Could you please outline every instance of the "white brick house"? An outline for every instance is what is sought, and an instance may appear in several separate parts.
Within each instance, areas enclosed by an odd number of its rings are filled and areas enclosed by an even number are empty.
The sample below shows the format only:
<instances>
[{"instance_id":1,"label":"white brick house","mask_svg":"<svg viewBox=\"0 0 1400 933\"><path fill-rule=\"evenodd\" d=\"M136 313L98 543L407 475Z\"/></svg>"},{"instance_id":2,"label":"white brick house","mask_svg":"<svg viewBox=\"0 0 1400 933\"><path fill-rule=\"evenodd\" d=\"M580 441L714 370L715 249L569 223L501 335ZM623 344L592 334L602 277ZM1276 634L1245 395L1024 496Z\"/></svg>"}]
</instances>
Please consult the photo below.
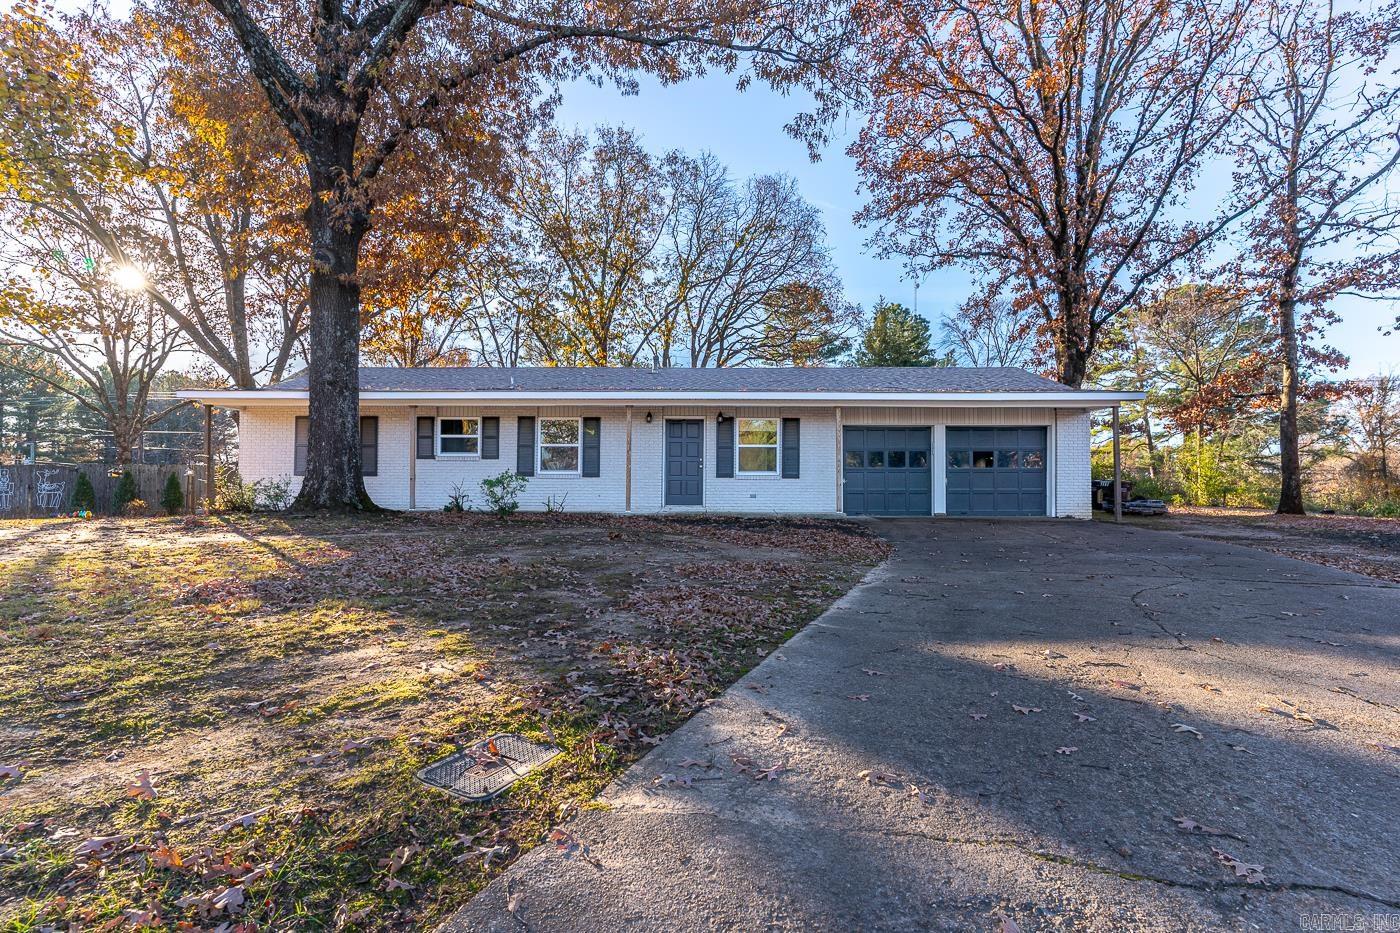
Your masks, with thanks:
<instances>
[{"instance_id":1,"label":"white brick house","mask_svg":"<svg viewBox=\"0 0 1400 933\"><path fill-rule=\"evenodd\" d=\"M366 488L377 504L394 509L440 509L457 490L480 505L479 482L509 469L527 478L520 507L533 511L560 504L568 511L655 513L674 511L905 515L1041 515L1084 518L1090 515L1090 412L1142 397L1139 393L1076 390L1016 369L932 368L571 369L567 368L361 368L362 445ZM263 390L189 390L181 396L239 412L239 470L245 481L297 477L304 465L307 394L304 374Z\"/></svg>"}]
</instances>

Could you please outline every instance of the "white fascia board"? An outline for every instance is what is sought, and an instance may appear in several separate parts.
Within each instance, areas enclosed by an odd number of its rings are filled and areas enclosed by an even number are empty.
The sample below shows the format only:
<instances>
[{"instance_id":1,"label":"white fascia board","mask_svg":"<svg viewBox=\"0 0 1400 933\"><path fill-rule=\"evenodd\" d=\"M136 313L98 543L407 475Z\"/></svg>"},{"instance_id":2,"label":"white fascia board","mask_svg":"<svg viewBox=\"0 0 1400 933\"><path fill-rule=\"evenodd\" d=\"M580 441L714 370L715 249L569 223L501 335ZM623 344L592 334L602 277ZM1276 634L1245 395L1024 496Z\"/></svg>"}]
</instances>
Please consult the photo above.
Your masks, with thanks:
<instances>
[{"instance_id":1,"label":"white fascia board","mask_svg":"<svg viewBox=\"0 0 1400 933\"><path fill-rule=\"evenodd\" d=\"M905 407L1068 407L1100 409L1145 398L1144 393L1094 390L1069 390L1058 392L832 393L676 392L583 392L575 393L514 391L500 392L453 392L361 391L361 403L434 404L466 404L501 407L547 404L577 406L619 406L643 403L684 406L696 403L796 407L827 407L838 405ZM309 399L306 390L184 390L176 393L178 397L229 408L300 405Z\"/></svg>"}]
</instances>

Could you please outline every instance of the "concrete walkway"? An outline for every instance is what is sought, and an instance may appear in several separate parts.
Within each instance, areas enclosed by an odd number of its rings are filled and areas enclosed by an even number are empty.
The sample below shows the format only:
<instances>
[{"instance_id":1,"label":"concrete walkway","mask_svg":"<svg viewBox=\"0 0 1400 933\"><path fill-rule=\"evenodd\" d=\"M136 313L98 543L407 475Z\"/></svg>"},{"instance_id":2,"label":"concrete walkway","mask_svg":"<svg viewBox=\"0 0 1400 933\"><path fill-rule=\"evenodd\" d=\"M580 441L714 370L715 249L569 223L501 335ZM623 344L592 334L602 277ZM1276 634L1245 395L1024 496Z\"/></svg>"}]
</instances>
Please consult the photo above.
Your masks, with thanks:
<instances>
[{"instance_id":1,"label":"concrete walkway","mask_svg":"<svg viewBox=\"0 0 1400 933\"><path fill-rule=\"evenodd\" d=\"M903 521L880 525L899 547L889 563L624 775L604 796L608 809L585 812L565 826L591 852L591 862L543 844L515 864L448 923L447 930L991 930L1002 913L1027 930L1400 929L1400 587L1231 545L1100 523Z\"/></svg>"}]
</instances>

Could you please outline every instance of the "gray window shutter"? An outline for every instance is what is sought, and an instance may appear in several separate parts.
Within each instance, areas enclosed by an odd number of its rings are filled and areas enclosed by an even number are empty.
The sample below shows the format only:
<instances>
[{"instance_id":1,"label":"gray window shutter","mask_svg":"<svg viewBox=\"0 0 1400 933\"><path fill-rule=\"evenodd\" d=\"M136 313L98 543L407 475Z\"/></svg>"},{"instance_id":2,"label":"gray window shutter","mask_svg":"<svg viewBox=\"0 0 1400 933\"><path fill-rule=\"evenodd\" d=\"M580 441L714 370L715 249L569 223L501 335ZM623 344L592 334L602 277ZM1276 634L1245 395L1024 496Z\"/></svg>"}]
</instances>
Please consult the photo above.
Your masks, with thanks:
<instances>
[{"instance_id":1,"label":"gray window shutter","mask_svg":"<svg viewBox=\"0 0 1400 933\"><path fill-rule=\"evenodd\" d=\"M735 442L736 419L732 417L718 419L717 423L716 478L730 478L734 476Z\"/></svg>"},{"instance_id":2,"label":"gray window shutter","mask_svg":"<svg viewBox=\"0 0 1400 933\"><path fill-rule=\"evenodd\" d=\"M421 416L417 418L416 431L416 459L435 459L435 419L430 416Z\"/></svg>"},{"instance_id":3,"label":"gray window shutter","mask_svg":"<svg viewBox=\"0 0 1400 933\"><path fill-rule=\"evenodd\" d=\"M305 476L309 441L309 416L297 416L295 420L294 437L294 461L293 474L297 476Z\"/></svg>"},{"instance_id":4,"label":"gray window shutter","mask_svg":"<svg viewBox=\"0 0 1400 933\"><path fill-rule=\"evenodd\" d=\"M362 476L377 476L378 416L362 416L359 420Z\"/></svg>"},{"instance_id":5,"label":"gray window shutter","mask_svg":"<svg viewBox=\"0 0 1400 933\"><path fill-rule=\"evenodd\" d=\"M481 421L481 459L499 459L500 455L499 444L499 429L500 421L499 417L483 417Z\"/></svg>"},{"instance_id":6,"label":"gray window shutter","mask_svg":"<svg viewBox=\"0 0 1400 933\"><path fill-rule=\"evenodd\" d=\"M794 418L783 418L781 424L781 449L782 463L781 474L783 478L800 478L800 419Z\"/></svg>"},{"instance_id":7,"label":"gray window shutter","mask_svg":"<svg viewBox=\"0 0 1400 933\"><path fill-rule=\"evenodd\" d=\"M584 417L582 421L582 467L581 476L586 477L600 477L600 431L601 419L596 417Z\"/></svg>"},{"instance_id":8,"label":"gray window shutter","mask_svg":"<svg viewBox=\"0 0 1400 933\"><path fill-rule=\"evenodd\" d=\"M535 476L535 418L531 416L522 416L517 419L517 473L522 476Z\"/></svg>"}]
</instances>

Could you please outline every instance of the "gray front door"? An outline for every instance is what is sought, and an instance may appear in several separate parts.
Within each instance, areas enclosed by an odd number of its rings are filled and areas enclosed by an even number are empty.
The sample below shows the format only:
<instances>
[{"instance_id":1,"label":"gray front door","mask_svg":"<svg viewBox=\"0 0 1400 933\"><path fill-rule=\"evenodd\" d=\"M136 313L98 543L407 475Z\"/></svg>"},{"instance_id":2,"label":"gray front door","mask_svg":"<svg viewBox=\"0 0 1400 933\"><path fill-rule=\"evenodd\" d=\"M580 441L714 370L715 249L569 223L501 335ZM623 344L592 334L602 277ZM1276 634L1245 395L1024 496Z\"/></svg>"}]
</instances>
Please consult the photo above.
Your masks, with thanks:
<instances>
[{"instance_id":1,"label":"gray front door","mask_svg":"<svg viewBox=\"0 0 1400 933\"><path fill-rule=\"evenodd\" d=\"M866 427L849 427L844 430L843 485L844 512L851 515L926 516L932 513L930 462L930 428Z\"/></svg>"},{"instance_id":2,"label":"gray front door","mask_svg":"<svg viewBox=\"0 0 1400 933\"><path fill-rule=\"evenodd\" d=\"M665 425L666 437L665 472L665 495L664 500L666 505L703 505L703 467L704 425L701 420L668 420Z\"/></svg>"},{"instance_id":3,"label":"gray front door","mask_svg":"<svg viewBox=\"0 0 1400 933\"><path fill-rule=\"evenodd\" d=\"M946 429L947 464L946 473L946 505L948 515L1041 516L1047 515L1047 432L1045 427L1021 428L950 428Z\"/></svg>"}]
</instances>

